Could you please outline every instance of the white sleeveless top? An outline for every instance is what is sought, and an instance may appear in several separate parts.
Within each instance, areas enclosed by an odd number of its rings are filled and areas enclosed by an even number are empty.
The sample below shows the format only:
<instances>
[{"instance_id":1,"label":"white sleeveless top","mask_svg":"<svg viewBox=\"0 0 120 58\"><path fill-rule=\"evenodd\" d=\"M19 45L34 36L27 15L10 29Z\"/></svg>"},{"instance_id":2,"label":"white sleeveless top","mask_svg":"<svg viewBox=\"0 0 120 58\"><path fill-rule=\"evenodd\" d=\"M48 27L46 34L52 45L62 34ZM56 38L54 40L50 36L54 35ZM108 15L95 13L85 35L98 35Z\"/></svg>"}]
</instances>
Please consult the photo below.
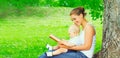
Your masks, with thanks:
<instances>
[{"instance_id":1,"label":"white sleeveless top","mask_svg":"<svg viewBox=\"0 0 120 58\"><path fill-rule=\"evenodd\" d=\"M85 32L84 31L86 28L88 24L87 22L87 24L83 31L81 31L79 36L70 40L70 42L71 42L77 45L84 44L84 38ZM96 40L96 36L94 34L92 44L90 49L89 50L79 51L85 54L88 58L92 58L94 51L95 44Z\"/></svg>"},{"instance_id":2,"label":"white sleeveless top","mask_svg":"<svg viewBox=\"0 0 120 58\"><path fill-rule=\"evenodd\" d=\"M81 51L80 52L84 53L88 58L92 58L94 51L95 44L96 40L96 36L94 34L92 44L90 49L89 50ZM83 45L84 43L84 33L86 32L82 31L80 34L80 38L78 39L81 39L80 43L81 41Z\"/></svg>"}]
</instances>

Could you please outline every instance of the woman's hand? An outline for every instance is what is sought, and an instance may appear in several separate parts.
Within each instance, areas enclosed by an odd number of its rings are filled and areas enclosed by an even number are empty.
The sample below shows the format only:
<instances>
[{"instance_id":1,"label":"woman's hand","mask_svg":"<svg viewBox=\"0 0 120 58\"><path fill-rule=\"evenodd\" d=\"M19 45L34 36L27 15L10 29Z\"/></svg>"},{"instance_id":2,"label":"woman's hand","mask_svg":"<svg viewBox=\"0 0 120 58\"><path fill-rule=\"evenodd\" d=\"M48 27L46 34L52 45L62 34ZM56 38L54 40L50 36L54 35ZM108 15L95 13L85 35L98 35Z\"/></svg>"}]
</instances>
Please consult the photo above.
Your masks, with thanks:
<instances>
[{"instance_id":1,"label":"woman's hand","mask_svg":"<svg viewBox=\"0 0 120 58\"><path fill-rule=\"evenodd\" d=\"M66 45L67 41L66 40L62 40L57 43L61 44Z\"/></svg>"},{"instance_id":2,"label":"woman's hand","mask_svg":"<svg viewBox=\"0 0 120 58\"><path fill-rule=\"evenodd\" d=\"M57 45L61 48L65 48L68 49L70 47L65 44L67 43L66 40L62 40L57 43L60 45Z\"/></svg>"},{"instance_id":3,"label":"woman's hand","mask_svg":"<svg viewBox=\"0 0 120 58\"><path fill-rule=\"evenodd\" d=\"M59 44L60 49L61 48L65 48L68 49L69 47L65 45L61 44Z\"/></svg>"}]
</instances>

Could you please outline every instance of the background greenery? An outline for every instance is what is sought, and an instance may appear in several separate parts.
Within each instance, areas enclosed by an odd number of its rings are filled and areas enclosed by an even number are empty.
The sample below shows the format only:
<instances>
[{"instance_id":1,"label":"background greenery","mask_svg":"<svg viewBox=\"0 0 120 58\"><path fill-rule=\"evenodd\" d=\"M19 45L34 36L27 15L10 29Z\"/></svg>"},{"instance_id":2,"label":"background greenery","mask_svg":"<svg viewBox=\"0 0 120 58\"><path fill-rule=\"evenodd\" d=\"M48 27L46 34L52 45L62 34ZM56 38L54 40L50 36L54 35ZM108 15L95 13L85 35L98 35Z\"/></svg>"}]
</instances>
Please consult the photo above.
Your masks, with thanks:
<instances>
[{"instance_id":1,"label":"background greenery","mask_svg":"<svg viewBox=\"0 0 120 58\"><path fill-rule=\"evenodd\" d=\"M52 33L60 38L69 39L69 36L67 31L70 24L72 24L69 14L72 9L76 7L81 6L85 7L87 14L86 19L95 26L97 39L96 38L96 42L95 53L101 50L102 36L102 21L103 5L103 1L99 0L93 1L95 0L83 0L85 1L79 0L41 0L0 0L0 58L36 58L44 52L48 50L44 46L48 43L52 45L56 45L56 42L50 39L48 35Z\"/></svg>"}]
</instances>

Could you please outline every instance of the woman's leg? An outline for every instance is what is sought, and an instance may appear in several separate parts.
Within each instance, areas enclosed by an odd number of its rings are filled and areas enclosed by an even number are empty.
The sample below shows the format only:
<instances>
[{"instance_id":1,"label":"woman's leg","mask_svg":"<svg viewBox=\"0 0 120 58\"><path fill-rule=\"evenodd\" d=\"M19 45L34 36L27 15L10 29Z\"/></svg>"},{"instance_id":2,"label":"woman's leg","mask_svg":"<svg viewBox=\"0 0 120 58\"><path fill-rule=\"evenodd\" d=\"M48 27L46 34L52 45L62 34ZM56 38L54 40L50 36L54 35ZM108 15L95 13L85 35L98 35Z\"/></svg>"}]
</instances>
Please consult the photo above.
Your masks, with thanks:
<instances>
[{"instance_id":1,"label":"woman's leg","mask_svg":"<svg viewBox=\"0 0 120 58\"><path fill-rule=\"evenodd\" d=\"M50 57L52 58L87 58L82 52L74 51L68 51L67 53L63 53L55 56Z\"/></svg>"},{"instance_id":2,"label":"woman's leg","mask_svg":"<svg viewBox=\"0 0 120 58\"><path fill-rule=\"evenodd\" d=\"M57 55L56 55L51 58L79 58L77 57L75 52L66 52L68 53L64 53Z\"/></svg>"},{"instance_id":3,"label":"woman's leg","mask_svg":"<svg viewBox=\"0 0 120 58\"><path fill-rule=\"evenodd\" d=\"M87 56L82 53L83 52L78 51L77 54L80 55L80 58L89 58Z\"/></svg>"},{"instance_id":4,"label":"woman's leg","mask_svg":"<svg viewBox=\"0 0 120 58\"><path fill-rule=\"evenodd\" d=\"M46 54L44 54L46 53L42 54L39 58L48 58Z\"/></svg>"},{"instance_id":5,"label":"woman's leg","mask_svg":"<svg viewBox=\"0 0 120 58\"><path fill-rule=\"evenodd\" d=\"M47 55L45 53L38 58L87 58L82 52L74 51L69 51L68 49L68 52L57 55L49 57L47 57Z\"/></svg>"},{"instance_id":6,"label":"woman's leg","mask_svg":"<svg viewBox=\"0 0 120 58\"><path fill-rule=\"evenodd\" d=\"M47 53L42 54L39 58L79 58L76 56L77 52L75 51L69 51L68 49L68 52L57 55L49 57L45 54Z\"/></svg>"}]
</instances>

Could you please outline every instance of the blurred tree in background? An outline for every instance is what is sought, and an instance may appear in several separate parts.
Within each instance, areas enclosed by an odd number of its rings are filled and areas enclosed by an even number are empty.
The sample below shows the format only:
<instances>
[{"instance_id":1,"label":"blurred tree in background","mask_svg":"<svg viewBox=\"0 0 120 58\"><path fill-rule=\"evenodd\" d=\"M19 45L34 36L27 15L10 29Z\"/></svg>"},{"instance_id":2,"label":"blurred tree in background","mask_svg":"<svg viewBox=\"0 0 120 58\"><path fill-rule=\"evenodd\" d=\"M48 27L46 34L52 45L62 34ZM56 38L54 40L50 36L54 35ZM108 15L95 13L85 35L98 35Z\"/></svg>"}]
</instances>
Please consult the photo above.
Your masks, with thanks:
<instances>
[{"instance_id":1,"label":"blurred tree in background","mask_svg":"<svg viewBox=\"0 0 120 58\"><path fill-rule=\"evenodd\" d=\"M3 18L11 14L12 13L14 13L19 16L20 14L21 16L21 12L27 7L37 7L35 6L40 7L42 7L40 6L45 7L74 7L83 6L85 8L90 10L90 13L93 19L94 20L98 19L102 19L103 9L103 1L101 0L0 0L0 9L1 7L0 12L0 18L2 18L3 16Z\"/></svg>"},{"instance_id":2,"label":"blurred tree in background","mask_svg":"<svg viewBox=\"0 0 120 58\"><path fill-rule=\"evenodd\" d=\"M30 7L38 6L39 4L39 0L0 0L0 18L3 18L12 14L15 13L15 15L19 15L17 16L22 15L21 13L25 8L29 6Z\"/></svg>"}]
</instances>

